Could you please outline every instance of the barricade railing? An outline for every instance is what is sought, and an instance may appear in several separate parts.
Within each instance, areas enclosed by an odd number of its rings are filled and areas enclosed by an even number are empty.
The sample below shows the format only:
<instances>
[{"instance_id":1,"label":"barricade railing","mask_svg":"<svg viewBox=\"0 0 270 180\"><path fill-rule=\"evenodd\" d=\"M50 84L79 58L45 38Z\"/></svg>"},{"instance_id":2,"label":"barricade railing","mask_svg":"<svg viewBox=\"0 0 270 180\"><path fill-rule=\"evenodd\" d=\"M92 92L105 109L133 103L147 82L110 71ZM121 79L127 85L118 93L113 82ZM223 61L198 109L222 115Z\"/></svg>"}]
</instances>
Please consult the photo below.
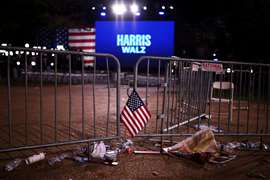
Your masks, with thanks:
<instances>
[{"instance_id":1,"label":"barricade railing","mask_svg":"<svg viewBox=\"0 0 270 180\"><path fill-rule=\"evenodd\" d=\"M147 105L152 115L144 131L137 135L142 137L149 136L177 136L193 134L196 130L209 127L218 135L223 136L229 135L234 136L270 136L269 129L270 103L270 64L235 62L228 62L224 61L216 62L208 60L189 59L174 57L158 57L146 56L140 58L137 62L134 72L134 87L139 93Z\"/></svg>"},{"instance_id":2,"label":"barricade railing","mask_svg":"<svg viewBox=\"0 0 270 180\"><path fill-rule=\"evenodd\" d=\"M120 137L120 126L119 122L120 114L120 62L116 57L110 54L92 53L69 51L64 51L26 48L6 47L1 47L0 65L0 152L55 146L68 144L89 143L92 141L114 139ZM84 59L87 55L97 59L87 67ZM98 65L103 62L102 66Z\"/></svg>"}]
</instances>

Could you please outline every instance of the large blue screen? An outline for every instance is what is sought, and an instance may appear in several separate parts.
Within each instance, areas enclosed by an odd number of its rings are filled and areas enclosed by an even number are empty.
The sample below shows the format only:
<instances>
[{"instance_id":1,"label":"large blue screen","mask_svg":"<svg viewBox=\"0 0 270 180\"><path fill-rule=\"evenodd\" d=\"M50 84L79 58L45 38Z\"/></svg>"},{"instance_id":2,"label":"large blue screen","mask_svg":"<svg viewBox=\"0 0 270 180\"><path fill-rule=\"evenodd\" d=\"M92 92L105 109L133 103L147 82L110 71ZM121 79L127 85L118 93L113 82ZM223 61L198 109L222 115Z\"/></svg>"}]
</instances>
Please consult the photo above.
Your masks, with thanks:
<instances>
[{"instance_id":1,"label":"large blue screen","mask_svg":"<svg viewBox=\"0 0 270 180\"><path fill-rule=\"evenodd\" d=\"M101 53L110 53L114 55L120 59L122 66L127 67L133 67L139 57L146 55L159 56L172 56L174 52L174 21L96 21L96 52Z\"/></svg>"}]
</instances>

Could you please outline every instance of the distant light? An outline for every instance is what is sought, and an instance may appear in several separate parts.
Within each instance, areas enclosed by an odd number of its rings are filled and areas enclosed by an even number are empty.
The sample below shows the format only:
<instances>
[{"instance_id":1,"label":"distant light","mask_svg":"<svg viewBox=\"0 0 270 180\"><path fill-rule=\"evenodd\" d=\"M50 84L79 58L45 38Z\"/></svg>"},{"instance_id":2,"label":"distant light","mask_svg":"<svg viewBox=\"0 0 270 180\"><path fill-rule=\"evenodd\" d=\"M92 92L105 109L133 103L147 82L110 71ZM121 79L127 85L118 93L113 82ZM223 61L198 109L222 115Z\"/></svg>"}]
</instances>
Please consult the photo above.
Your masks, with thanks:
<instances>
[{"instance_id":1,"label":"distant light","mask_svg":"<svg viewBox=\"0 0 270 180\"><path fill-rule=\"evenodd\" d=\"M20 54L24 54L24 51L20 51Z\"/></svg>"},{"instance_id":2,"label":"distant light","mask_svg":"<svg viewBox=\"0 0 270 180\"><path fill-rule=\"evenodd\" d=\"M143 10L147 10L147 6L143 6Z\"/></svg>"},{"instance_id":3,"label":"distant light","mask_svg":"<svg viewBox=\"0 0 270 180\"><path fill-rule=\"evenodd\" d=\"M17 66L20 66L20 61L18 61L16 62Z\"/></svg>"},{"instance_id":4,"label":"distant light","mask_svg":"<svg viewBox=\"0 0 270 180\"><path fill-rule=\"evenodd\" d=\"M226 71L227 73L231 73L231 68L227 68Z\"/></svg>"},{"instance_id":5,"label":"distant light","mask_svg":"<svg viewBox=\"0 0 270 180\"><path fill-rule=\"evenodd\" d=\"M65 49L63 45L57 45L56 49L59 50L63 50L64 52Z\"/></svg>"},{"instance_id":6,"label":"distant light","mask_svg":"<svg viewBox=\"0 0 270 180\"><path fill-rule=\"evenodd\" d=\"M142 14L139 12L138 12L134 15L139 16Z\"/></svg>"},{"instance_id":7,"label":"distant light","mask_svg":"<svg viewBox=\"0 0 270 180\"><path fill-rule=\"evenodd\" d=\"M54 55L56 54L52 54L52 57L56 56Z\"/></svg>"},{"instance_id":8,"label":"distant light","mask_svg":"<svg viewBox=\"0 0 270 180\"><path fill-rule=\"evenodd\" d=\"M35 49L39 48L37 46L33 46L34 50Z\"/></svg>"},{"instance_id":9,"label":"distant light","mask_svg":"<svg viewBox=\"0 0 270 180\"><path fill-rule=\"evenodd\" d=\"M91 9L94 11L96 8L93 6Z\"/></svg>"},{"instance_id":10,"label":"distant light","mask_svg":"<svg viewBox=\"0 0 270 180\"><path fill-rule=\"evenodd\" d=\"M52 62L51 61L50 66L54 66L54 63Z\"/></svg>"},{"instance_id":11,"label":"distant light","mask_svg":"<svg viewBox=\"0 0 270 180\"><path fill-rule=\"evenodd\" d=\"M27 52L26 51L26 55L29 55L31 53Z\"/></svg>"},{"instance_id":12,"label":"distant light","mask_svg":"<svg viewBox=\"0 0 270 180\"><path fill-rule=\"evenodd\" d=\"M30 53L33 55L31 56L35 56L35 52Z\"/></svg>"},{"instance_id":13,"label":"distant light","mask_svg":"<svg viewBox=\"0 0 270 180\"><path fill-rule=\"evenodd\" d=\"M112 6L112 10L114 14L118 15L122 15L126 13L127 9L125 5L123 4L115 4Z\"/></svg>"},{"instance_id":14,"label":"distant light","mask_svg":"<svg viewBox=\"0 0 270 180\"><path fill-rule=\"evenodd\" d=\"M32 66L36 66L36 62L34 61L32 61L31 64Z\"/></svg>"},{"instance_id":15,"label":"distant light","mask_svg":"<svg viewBox=\"0 0 270 180\"><path fill-rule=\"evenodd\" d=\"M9 53L10 56L13 56L14 54L11 50Z\"/></svg>"},{"instance_id":16,"label":"distant light","mask_svg":"<svg viewBox=\"0 0 270 180\"><path fill-rule=\"evenodd\" d=\"M165 6L160 7L164 10L165 8Z\"/></svg>"},{"instance_id":17,"label":"distant light","mask_svg":"<svg viewBox=\"0 0 270 180\"><path fill-rule=\"evenodd\" d=\"M7 46L7 43L2 43L1 46Z\"/></svg>"},{"instance_id":18,"label":"distant light","mask_svg":"<svg viewBox=\"0 0 270 180\"><path fill-rule=\"evenodd\" d=\"M47 49L44 45L43 48L43 49Z\"/></svg>"},{"instance_id":19,"label":"distant light","mask_svg":"<svg viewBox=\"0 0 270 180\"><path fill-rule=\"evenodd\" d=\"M39 49L41 49L41 46L36 47Z\"/></svg>"},{"instance_id":20,"label":"distant light","mask_svg":"<svg viewBox=\"0 0 270 180\"><path fill-rule=\"evenodd\" d=\"M137 4L134 4L130 5L130 11L134 14L136 14L139 10L139 8Z\"/></svg>"},{"instance_id":21,"label":"distant light","mask_svg":"<svg viewBox=\"0 0 270 180\"><path fill-rule=\"evenodd\" d=\"M164 11L159 11L159 15L164 15L165 14Z\"/></svg>"},{"instance_id":22,"label":"distant light","mask_svg":"<svg viewBox=\"0 0 270 180\"><path fill-rule=\"evenodd\" d=\"M254 72L252 68L250 71L250 73L253 73Z\"/></svg>"},{"instance_id":23,"label":"distant light","mask_svg":"<svg viewBox=\"0 0 270 180\"><path fill-rule=\"evenodd\" d=\"M36 51L35 55L39 55L38 51L37 53Z\"/></svg>"},{"instance_id":24,"label":"distant light","mask_svg":"<svg viewBox=\"0 0 270 180\"><path fill-rule=\"evenodd\" d=\"M106 17L106 13L105 12L101 12L100 15L104 17L105 15Z\"/></svg>"},{"instance_id":25,"label":"distant light","mask_svg":"<svg viewBox=\"0 0 270 180\"><path fill-rule=\"evenodd\" d=\"M214 58L213 61L218 61L218 58Z\"/></svg>"},{"instance_id":26,"label":"distant light","mask_svg":"<svg viewBox=\"0 0 270 180\"><path fill-rule=\"evenodd\" d=\"M15 51L15 54L18 55L19 53L19 51Z\"/></svg>"},{"instance_id":27,"label":"distant light","mask_svg":"<svg viewBox=\"0 0 270 180\"><path fill-rule=\"evenodd\" d=\"M106 6L103 6L102 9L105 10L107 9Z\"/></svg>"},{"instance_id":28,"label":"distant light","mask_svg":"<svg viewBox=\"0 0 270 180\"><path fill-rule=\"evenodd\" d=\"M168 7L172 10L175 8L172 6Z\"/></svg>"},{"instance_id":29,"label":"distant light","mask_svg":"<svg viewBox=\"0 0 270 180\"><path fill-rule=\"evenodd\" d=\"M216 53L213 53L214 58L216 55Z\"/></svg>"},{"instance_id":30,"label":"distant light","mask_svg":"<svg viewBox=\"0 0 270 180\"><path fill-rule=\"evenodd\" d=\"M26 43L25 46L25 48L29 48L30 47L29 43Z\"/></svg>"}]
</instances>

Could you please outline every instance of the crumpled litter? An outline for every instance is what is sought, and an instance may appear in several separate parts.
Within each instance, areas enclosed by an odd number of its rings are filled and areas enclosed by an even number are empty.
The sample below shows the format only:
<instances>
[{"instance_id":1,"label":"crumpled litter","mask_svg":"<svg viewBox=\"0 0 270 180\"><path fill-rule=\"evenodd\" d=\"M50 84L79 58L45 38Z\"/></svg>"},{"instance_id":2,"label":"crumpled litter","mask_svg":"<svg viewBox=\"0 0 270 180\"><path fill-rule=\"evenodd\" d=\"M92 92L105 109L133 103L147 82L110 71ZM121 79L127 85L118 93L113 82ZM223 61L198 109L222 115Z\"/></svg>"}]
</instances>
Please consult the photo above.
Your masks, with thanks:
<instances>
[{"instance_id":1,"label":"crumpled litter","mask_svg":"<svg viewBox=\"0 0 270 180\"><path fill-rule=\"evenodd\" d=\"M203 152L216 153L218 149L218 148L213 132L209 129L204 129L195 133L193 136L189 137L173 146L165 148L162 150L166 152L176 150L181 152L194 153L199 153Z\"/></svg>"},{"instance_id":2,"label":"crumpled litter","mask_svg":"<svg viewBox=\"0 0 270 180\"><path fill-rule=\"evenodd\" d=\"M92 157L95 158L100 159L104 159L104 156L106 152L106 148L104 142L102 141L98 142L100 143L96 143L94 144L94 148L91 154Z\"/></svg>"},{"instance_id":3,"label":"crumpled litter","mask_svg":"<svg viewBox=\"0 0 270 180\"><path fill-rule=\"evenodd\" d=\"M193 127L196 129L201 130L206 129L210 129L212 132L217 133L222 133L225 131L221 128L219 128L215 126L210 125L210 126L204 124L200 124L200 125L197 124Z\"/></svg>"},{"instance_id":4,"label":"crumpled litter","mask_svg":"<svg viewBox=\"0 0 270 180\"><path fill-rule=\"evenodd\" d=\"M48 160L48 164L51 166L53 166L55 163L60 162L67 158L71 158L74 156L70 153L63 153L59 155L51 158Z\"/></svg>"},{"instance_id":5,"label":"crumpled litter","mask_svg":"<svg viewBox=\"0 0 270 180\"><path fill-rule=\"evenodd\" d=\"M259 142L252 142L244 141L242 142L230 142L226 144L222 144L220 145L221 149L221 150L226 151L240 150L241 151L261 151L259 150L266 151L270 151L270 146L267 144L266 144Z\"/></svg>"},{"instance_id":6,"label":"crumpled litter","mask_svg":"<svg viewBox=\"0 0 270 180\"><path fill-rule=\"evenodd\" d=\"M173 154L174 156L181 157L193 160L199 163L211 162L212 163L221 164L226 163L234 159L235 159L236 155L221 153L218 151L220 150L214 137L214 135L211 129L207 128L205 128L195 133L193 136L189 137L173 146L161 149L165 152L169 154Z\"/></svg>"}]
</instances>

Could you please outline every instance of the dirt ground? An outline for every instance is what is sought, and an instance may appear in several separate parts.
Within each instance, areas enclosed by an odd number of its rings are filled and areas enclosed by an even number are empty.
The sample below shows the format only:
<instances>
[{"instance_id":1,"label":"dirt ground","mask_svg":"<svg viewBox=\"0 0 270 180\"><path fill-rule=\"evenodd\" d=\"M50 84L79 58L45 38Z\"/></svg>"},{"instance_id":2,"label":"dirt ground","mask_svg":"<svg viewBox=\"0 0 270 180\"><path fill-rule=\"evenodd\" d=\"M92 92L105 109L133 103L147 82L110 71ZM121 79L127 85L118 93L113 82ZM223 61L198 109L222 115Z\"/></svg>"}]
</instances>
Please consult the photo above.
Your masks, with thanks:
<instances>
[{"instance_id":1,"label":"dirt ground","mask_svg":"<svg viewBox=\"0 0 270 180\"><path fill-rule=\"evenodd\" d=\"M175 158L164 155L135 155L121 154L118 158L119 165L115 166L105 165L101 162L92 162L80 164L68 159L50 168L46 160L33 164L29 166L23 165L11 172L5 172L3 168L6 162L18 157L26 157L32 154L42 151L47 153L47 158L74 148L70 146L66 147L50 148L0 154L0 179L105 179L212 179L270 179L270 152L237 152L237 158L227 164L221 165L206 164L202 165L187 159ZM100 113L96 114L96 121L93 120L93 95L91 89L92 85L86 85L84 92L85 94L85 112L82 113L81 85L72 86L72 119L69 123L68 90L68 86L59 86L57 92L57 109L56 122L55 120L53 88L49 86L43 88L42 119L40 122L40 93L38 85L32 85L29 89L28 117L25 120L24 88L19 86L15 88L13 87L11 92L12 98L12 144L9 143L9 137L6 102L7 102L7 93L5 88L0 88L0 104L0 124L1 132L0 143L1 148L24 145L27 141L29 145L54 142L56 137L56 141L76 140L82 138L90 138L94 136L105 136L107 131L111 136L115 135L116 130L115 119L115 88L109 89L112 95L110 99L110 111L109 115L107 114L108 104L107 91L106 86L97 86L96 96L96 110ZM246 120L247 112L242 110L239 114L241 121L237 120L238 113L234 112L234 120L231 126L234 131L239 124L240 132L246 132ZM159 150L154 144L147 141L135 141L134 150L146 149ZM155 110L156 94L150 93L149 101L150 111ZM147 125L147 131L154 133L157 122L153 121ZM125 87L121 94L121 110L127 99ZM256 127L256 119L250 120L250 127L255 133ZM227 117L220 123L224 130L227 126ZM259 129L265 129L264 122L259 123ZM213 125L217 125L217 119L212 120ZM121 133L124 134L124 129L121 125ZM255 111L251 117L258 112Z\"/></svg>"}]
</instances>

